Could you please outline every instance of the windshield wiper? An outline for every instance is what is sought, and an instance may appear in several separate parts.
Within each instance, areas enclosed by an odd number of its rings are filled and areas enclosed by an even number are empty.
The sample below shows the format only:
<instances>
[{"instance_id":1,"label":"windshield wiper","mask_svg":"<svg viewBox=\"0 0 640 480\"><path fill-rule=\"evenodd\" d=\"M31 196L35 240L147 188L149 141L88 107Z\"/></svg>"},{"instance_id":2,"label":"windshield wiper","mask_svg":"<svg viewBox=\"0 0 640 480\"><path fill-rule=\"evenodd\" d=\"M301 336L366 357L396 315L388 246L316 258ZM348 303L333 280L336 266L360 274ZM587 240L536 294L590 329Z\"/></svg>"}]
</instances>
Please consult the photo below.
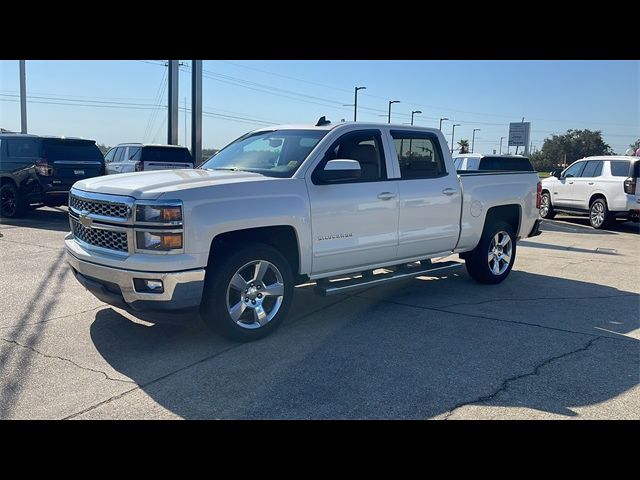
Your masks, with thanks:
<instances>
[{"instance_id":1,"label":"windshield wiper","mask_svg":"<svg viewBox=\"0 0 640 480\"><path fill-rule=\"evenodd\" d=\"M206 168L206 170L215 170L232 171L238 171L242 170L236 167L217 167L215 168Z\"/></svg>"}]
</instances>

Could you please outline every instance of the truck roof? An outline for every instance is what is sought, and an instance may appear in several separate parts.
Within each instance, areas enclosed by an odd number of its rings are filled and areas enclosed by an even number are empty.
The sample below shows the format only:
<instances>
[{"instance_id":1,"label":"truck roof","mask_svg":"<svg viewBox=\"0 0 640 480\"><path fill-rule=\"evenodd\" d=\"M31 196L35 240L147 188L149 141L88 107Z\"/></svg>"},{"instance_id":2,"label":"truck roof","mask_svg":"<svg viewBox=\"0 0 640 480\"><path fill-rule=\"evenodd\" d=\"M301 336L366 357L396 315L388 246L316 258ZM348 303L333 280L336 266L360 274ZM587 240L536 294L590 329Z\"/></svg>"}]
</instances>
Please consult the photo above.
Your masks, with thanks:
<instances>
[{"instance_id":1,"label":"truck roof","mask_svg":"<svg viewBox=\"0 0 640 480\"><path fill-rule=\"evenodd\" d=\"M596 156L584 157L578 160L624 160L631 161L640 160L640 157L636 156L620 155L606 155L602 156Z\"/></svg>"},{"instance_id":2,"label":"truck roof","mask_svg":"<svg viewBox=\"0 0 640 480\"><path fill-rule=\"evenodd\" d=\"M382 127L395 129L439 132L439 128L406 125L402 124L393 124L377 122L362 122L344 121L346 122L330 123L321 125L305 123L307 124L287 124L264 127L254 130L254 132L280 130L324 130L326 131L356 125L365 128L380 128Z\"/></svg>"}]
</instances>

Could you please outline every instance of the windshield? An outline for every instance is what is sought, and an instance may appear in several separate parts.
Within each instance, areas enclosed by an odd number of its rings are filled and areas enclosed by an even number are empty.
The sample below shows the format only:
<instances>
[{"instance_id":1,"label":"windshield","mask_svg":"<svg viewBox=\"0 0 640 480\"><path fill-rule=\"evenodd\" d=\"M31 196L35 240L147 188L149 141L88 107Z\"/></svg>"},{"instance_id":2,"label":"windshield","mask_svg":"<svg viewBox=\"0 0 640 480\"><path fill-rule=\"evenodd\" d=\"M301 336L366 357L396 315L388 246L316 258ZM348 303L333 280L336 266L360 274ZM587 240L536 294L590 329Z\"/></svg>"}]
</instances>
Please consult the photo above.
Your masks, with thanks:
<instances>
[{"instance_id":1,"label":"windshield","mask_svg":"<svg viewBox=\"0 0 640 480\"><path fill-rule=\"evenodd\" d=\"M277 130L252 133L239 138L203 163L200 168L215 170L238 170L255 172L274 177L291 177L316 145L329 132L326 130Z\"/></svg>"}]
</instances>

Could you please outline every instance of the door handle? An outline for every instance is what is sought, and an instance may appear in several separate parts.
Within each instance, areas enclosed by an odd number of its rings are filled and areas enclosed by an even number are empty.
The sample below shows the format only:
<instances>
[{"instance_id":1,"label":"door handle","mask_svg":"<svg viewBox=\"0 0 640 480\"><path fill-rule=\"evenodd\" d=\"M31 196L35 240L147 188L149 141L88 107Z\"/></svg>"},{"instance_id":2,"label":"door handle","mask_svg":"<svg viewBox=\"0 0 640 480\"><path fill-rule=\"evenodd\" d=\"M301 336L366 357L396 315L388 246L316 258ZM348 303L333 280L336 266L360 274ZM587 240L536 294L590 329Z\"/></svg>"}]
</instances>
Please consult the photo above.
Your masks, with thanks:
<instances>
[{"instance_id":1,"label":"door handle","mask_svg":"<svg viewBox=\"0 0 640 480\"><path fill-rule=\"evenodd\" d=\"M572 184L575 182L571 181L567 183Z\"/></svg>"},{"instance_id":2,"label":"door handle","mask_svg":"<svg viewBox=\"0 0 640 480\"><path fill-rule=\"evenodd\" d=\"M396 197L396 194L395 194L391 192L383 192L379 194L376 197L382 200L389 200Z\"/></svg>"},{"instance_id":3,"label":"door handle","mask_svg":"<svg viewBox=\"0 0 640 480\"><path fill-rule=\"evenodd\" d=\"M457 192L456 189L450 188L446 188L441 192L445 195L450 196L456 193Z\"/></svg>"},{"instance_id":4,"label":"door handle","mask_svg":"<svg viewBox=\"0 0 640 480\"><path fill-rule=\"evenodd\" d=\"M594 185L594 182L588 182L588 185Z\"/></svg>"}]
</instances>

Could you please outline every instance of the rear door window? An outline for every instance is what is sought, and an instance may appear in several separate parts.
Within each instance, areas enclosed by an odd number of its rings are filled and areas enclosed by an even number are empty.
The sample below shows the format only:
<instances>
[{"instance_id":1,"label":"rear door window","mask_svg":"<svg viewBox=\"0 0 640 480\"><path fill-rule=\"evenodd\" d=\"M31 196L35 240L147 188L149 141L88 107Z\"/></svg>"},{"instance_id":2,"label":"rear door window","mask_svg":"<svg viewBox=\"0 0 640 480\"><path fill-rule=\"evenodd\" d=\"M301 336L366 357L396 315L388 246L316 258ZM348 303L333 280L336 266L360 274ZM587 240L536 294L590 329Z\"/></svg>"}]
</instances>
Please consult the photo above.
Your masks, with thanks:
<instances>
[{"instance_id":1,"label":"rear door window","mask_svg":"<svg viewBox=\"0 0 640 480\"><path fill-rule=\"evenodd\" d=\"M128 160L135 161L139 160L140 159L141 147L129 147L128 152Z\"/></svg>"},{"instance_id":2,"label":"rear door window","mask_svg":"<svg viewBox=\"0 0 640 480\"><path fill-rule=\"evenodd\" d=\"M611 171L611 175L617 177L628 177L630 173L630 161L611 161L610 164Z\"/></svg>"},{"instance_id":3,"label":"rear door window","mask_svg":"<svg viewBox=\"0 0 640 480\"><path fill-rule=\"evenodd\" d=\"M122 162L125 148L123 147L118 147L114 156L114 162Z\"/></svg>"},{"instance_id":4,"label":"rear door window","mask_svg":"<svg viewBox=\"0 0 640 480\"><path fill-rule=\"evenodd\" d=\"M431 134L418 132L392 130L391 134L394 140L394 144L398 158L400 169L402 179L436 178L447 174L441 150L436 136Z\"/></svg>"},{"instance_id":5,"label":"rear door window","mask_svg":"<svg viewBox=\"0 0 640 480\"><path fill-rule=\"evenodd\" d=\"M603 163L602 161L593 160L587 162L585 167L580 177L586 177L591 178L600 176L602 171Z\"/></svg>"},{"instance_id":6,"label":"rear door window","mask_svg":"<svg viewBox=\"0 0 640 480\"><path fill-rule=\"evenodd\" d=\"M30 138L18 138L7 140L8 148L8 157L27 158L39 157L40 150L39 147L40 144L38 140Z\"/></svg>"}]
</instances>

